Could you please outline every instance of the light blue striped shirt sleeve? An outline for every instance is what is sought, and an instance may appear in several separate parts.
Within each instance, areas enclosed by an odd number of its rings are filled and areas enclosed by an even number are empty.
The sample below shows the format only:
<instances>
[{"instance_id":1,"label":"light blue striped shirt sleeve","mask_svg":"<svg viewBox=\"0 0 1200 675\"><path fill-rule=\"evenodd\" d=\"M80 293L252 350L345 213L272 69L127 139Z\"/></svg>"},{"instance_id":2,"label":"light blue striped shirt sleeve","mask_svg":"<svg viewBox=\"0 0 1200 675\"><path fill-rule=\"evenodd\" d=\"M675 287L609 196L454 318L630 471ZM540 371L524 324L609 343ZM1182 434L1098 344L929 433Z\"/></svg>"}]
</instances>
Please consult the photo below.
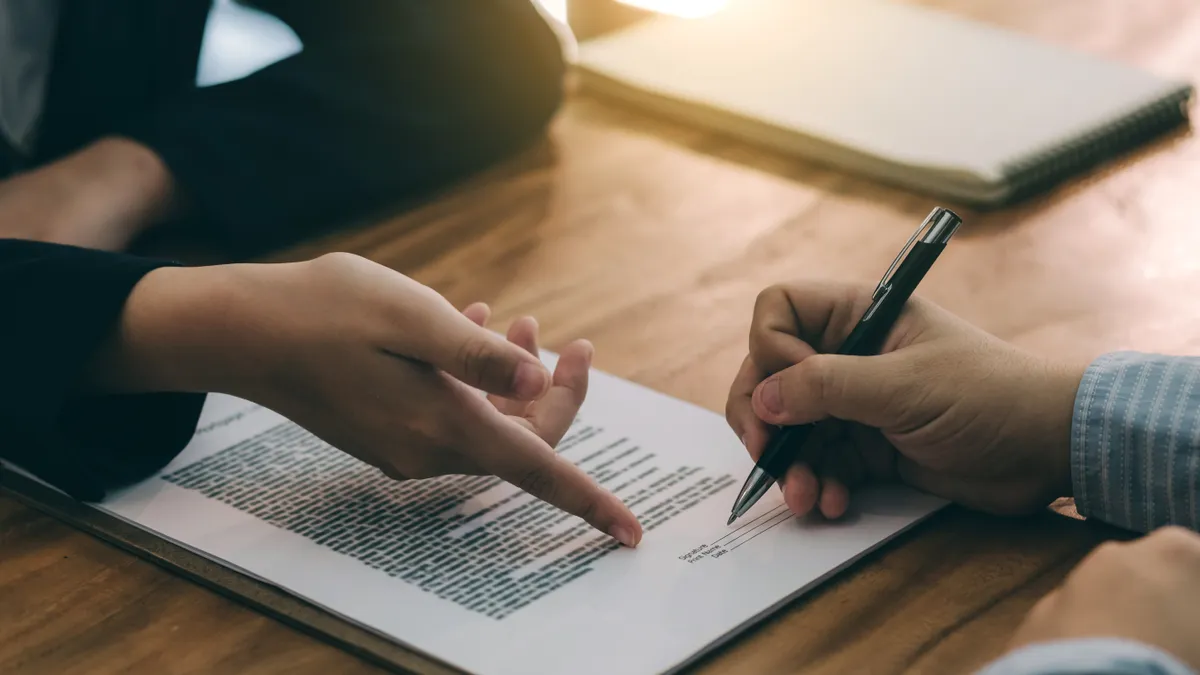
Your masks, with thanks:
<instances>
[{"instance_id":1,"label":"light blue striped shirt sleeve","mask_svg":"<svg viewBox=\"0 0 1200 675\"><path fill-rule=\"evenodd\" d=\"M1082 515L1134 531L1147 532L1170 523L1200 531L1197 490L1200 473L1200 358L1120 352L1103 355L1089 366L1077 391L1071 438L1071 474L1076 507Z\"/></svg>"}]
</instances>

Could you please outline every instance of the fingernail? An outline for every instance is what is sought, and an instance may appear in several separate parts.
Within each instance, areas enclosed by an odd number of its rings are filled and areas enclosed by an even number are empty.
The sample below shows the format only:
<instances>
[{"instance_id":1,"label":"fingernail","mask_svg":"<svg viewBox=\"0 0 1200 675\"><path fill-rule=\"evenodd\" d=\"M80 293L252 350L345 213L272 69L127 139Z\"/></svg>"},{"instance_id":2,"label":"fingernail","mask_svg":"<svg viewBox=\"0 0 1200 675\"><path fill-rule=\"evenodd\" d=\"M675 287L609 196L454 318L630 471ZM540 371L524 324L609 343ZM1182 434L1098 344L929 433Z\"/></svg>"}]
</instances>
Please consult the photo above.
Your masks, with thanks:
<instances>
[{"instance_id":1,"label":"fingernail","mask_svg":"<svg viewBox=\"0 0 1200 675\"><path fill-rule=\"evenodd\" d=\"M779 378L773 377L760 384L760 401L767 411L773 415L778 415L783 413Z\"/></svg>"},{"instance_id":2,"label":"fingernail","mask_svg":"<svg viewBox=\"0 0 1200 675\"><path fill-rule=\"evenodd\" d=\"M630 548L634 548L636 544L632 532L624 526L618 525L614 525L609 531L610 536L611 536L625 546Z\"/></svg>"},{"instance_id":3,"label":"fingernail","mask_svg":"<svg viewBox=\"0 0 1200 675\"><path fill-rule=\"evenodd\" d=\"M537 364L529 363L521 363L517 368L513 383L515 394L523 399L533 399L541 395L545 391L547 380L547 375L544 369Z\"/></svg>"}]
</instances>

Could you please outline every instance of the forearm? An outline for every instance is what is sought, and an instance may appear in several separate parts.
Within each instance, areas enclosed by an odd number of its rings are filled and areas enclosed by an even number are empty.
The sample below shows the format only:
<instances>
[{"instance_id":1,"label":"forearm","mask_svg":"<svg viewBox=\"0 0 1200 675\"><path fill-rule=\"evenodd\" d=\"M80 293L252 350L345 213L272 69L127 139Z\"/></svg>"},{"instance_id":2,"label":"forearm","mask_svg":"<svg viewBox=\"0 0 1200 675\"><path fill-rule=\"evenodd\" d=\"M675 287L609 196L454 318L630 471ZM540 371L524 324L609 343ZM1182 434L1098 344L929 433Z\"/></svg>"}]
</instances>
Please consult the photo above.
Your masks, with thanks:
<instances>
[{"instance_id":1,"label":"forearm","mask_svg":"<svg viewBox=\"0 0 1200 675\"><path fill-rule=\"evenodd\" d=\"M0 183L0 236L110 250L122 249L144 230L168 217L175 205L174 178L157 154L142 144L124 138L112 137L101 139L78 151L56 161Z\"/></svg>"},{"instance_id":2,"label":"forearm","mask_svg":"<svg viewBox=\"0 0 1200 675\"><path fill-rule=\"evenodd\" d=\"M1126 353L1105 354L1087 369L1078 391L1072 427L1071 452L1072 488L1080 513L1131 530L1145 532L1170 523L1200 530L1197 489L1200 476L1200 358Z\"/></svg>"},{"instance_id":3,"label":"forearm","mask_svg":"<svg viewBox=\"0 0 1200 675\"><path fill-rule=\"evenodd\" d=\"M82 387L86 392L131 394L153 392L206 392L227 390L228 363L238 357L231 338L237 333L236 320L231 314L239 293L234 272L237 266L224 265L211 267L157 269L149 273L134 287L112 332L90 362Z\"/></svg>"},{"instance_id":4,"label":"forearm","mask_svg":"<svg viewBox=\"0 0 1200 675\"><path fill-rule=\"evenodd\" d=\"M303 298L292 287L306 276L311 265L303 262L284 264L227 264L203 267L176 267L156 269L145 276L132 290L117 324L90 364L83 385L91 392L134 394L158 392L224 393L249 398L272 375L266 364L275 362L287 341L279 335L278 315L267 306L273 302L279 307L302 309Z\"/></svg>"}]
</instances>

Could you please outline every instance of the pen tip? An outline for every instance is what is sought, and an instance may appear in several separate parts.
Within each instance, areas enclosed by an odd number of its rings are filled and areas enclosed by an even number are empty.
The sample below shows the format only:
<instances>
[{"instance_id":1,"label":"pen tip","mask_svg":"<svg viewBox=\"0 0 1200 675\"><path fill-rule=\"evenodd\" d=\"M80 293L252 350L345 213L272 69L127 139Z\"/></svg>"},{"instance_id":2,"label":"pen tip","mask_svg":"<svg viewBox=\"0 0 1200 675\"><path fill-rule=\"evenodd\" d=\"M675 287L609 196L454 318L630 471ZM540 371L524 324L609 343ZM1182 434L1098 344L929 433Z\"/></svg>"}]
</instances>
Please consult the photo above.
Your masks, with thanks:
<instances>
[{"instance_id":1,"label":"pen tip","mask_svg":"<svg viewBox=\"0 0 1200 675\"><path fill-rule=\"evenodd\" d=\"M730 525L736 520L737 516L736 514L731 514L727 521L727 526Z\"/></svg>"}]
</instances>

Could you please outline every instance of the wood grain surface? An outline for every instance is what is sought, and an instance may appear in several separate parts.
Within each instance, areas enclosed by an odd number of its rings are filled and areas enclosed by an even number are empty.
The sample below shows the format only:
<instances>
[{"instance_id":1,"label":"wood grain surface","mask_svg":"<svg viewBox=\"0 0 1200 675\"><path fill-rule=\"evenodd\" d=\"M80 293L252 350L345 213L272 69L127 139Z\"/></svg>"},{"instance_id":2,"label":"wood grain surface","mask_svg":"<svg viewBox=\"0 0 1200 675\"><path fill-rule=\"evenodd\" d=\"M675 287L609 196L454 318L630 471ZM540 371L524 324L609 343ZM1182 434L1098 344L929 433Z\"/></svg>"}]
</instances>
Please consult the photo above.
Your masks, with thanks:
<instances>
[{"instance_id":1,"label":"wood grain surface","mask_svg":"<svg viewBox=\"0 0 1200 675\"><path fill-rule=\"evenodd\" d=\"M499 327L521 314L536 314L550 349L581 336L595 342L597 367L714 410L723 410L726 388L746 348L746 330L755 294L767 284L802 277L874 281L934 201L679 125L575 92L542 147L404 214L302 245L277 257L290 260L336 249L360 253L428 283L460 306L479 299L493 304ZM983 214L963 209L966 225L922 286L923 294L996 334L1038 352L1082 360L1113 348L1200 354L1200 143L1182 132L1016 208ZM1025 520L1006 520L950 509L793 605L696 668L702 673L946 673L967 671L998 655L1028 608L1096 543L1119 534L1106 527L1051 512ZM0 496L0 673L232 672L265 673L366 673L376 668ZM1200 6L1190 0L944 0L925 3L1089 52L1111 56L1170 75L1200 77Z\"/></svg>"}]
</instances>

